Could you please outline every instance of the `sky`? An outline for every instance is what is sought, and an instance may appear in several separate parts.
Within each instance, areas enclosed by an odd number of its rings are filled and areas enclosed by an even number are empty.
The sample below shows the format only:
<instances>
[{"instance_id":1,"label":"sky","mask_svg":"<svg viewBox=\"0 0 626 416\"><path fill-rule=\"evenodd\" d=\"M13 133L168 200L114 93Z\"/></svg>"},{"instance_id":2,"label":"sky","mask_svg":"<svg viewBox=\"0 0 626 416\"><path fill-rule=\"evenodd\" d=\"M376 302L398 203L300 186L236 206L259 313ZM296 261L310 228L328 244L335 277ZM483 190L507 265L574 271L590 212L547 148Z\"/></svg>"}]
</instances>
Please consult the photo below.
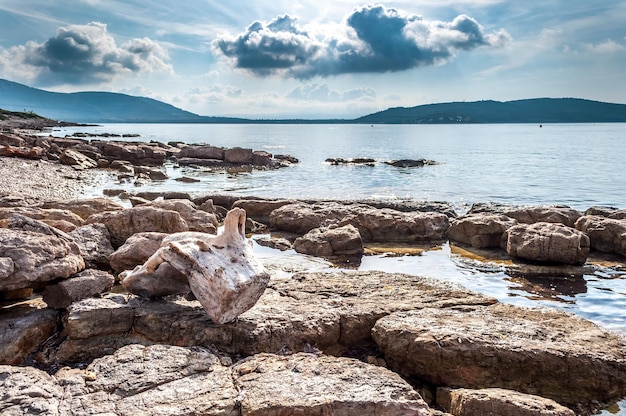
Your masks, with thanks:
<instances>
[{"instance_id":1,"label":"sky","mask_svg":"<svg viewBox=\"0 0 626 416\"><path fill-rule=\"evenodd\" d=\"M393 107L408 107L439 102L571 97L626 104L626 1L606 0L557 0L525 1L485 0L420 0L371 3L354 1L286 0L225 1L207 0L166 1L146 0L68 0L61 2L45 0L1 0L0 5L0 78L55 92L106 91L154 98L200 115L263 118L352 118Z\"/></svg>"}]
</instances>

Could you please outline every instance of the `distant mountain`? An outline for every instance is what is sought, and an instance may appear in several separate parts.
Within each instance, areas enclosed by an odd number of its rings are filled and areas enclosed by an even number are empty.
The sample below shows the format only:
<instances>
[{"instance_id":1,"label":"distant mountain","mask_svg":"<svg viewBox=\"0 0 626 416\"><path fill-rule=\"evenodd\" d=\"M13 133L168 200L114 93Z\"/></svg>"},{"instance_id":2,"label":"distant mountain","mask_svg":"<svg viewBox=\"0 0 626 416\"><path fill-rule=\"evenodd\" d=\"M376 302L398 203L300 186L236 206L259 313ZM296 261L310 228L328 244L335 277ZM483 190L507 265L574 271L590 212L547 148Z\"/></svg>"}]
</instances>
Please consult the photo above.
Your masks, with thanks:
<instances>
[{"instance_id":1,"label":"distant mountain","mask_svg":"<svg viewBox=\"0 0 626 416\"><path fill-rule=\"evenodd\" d=\"M414 124L488 123L567 123L590 122L626 122L626 104L614 104L574 98L539 98L502 102L494 101L456 102L424 105L408 108L402 107L392 108L356 119L357 123Z\"/></svg>"},{"instance_id":2,"label":"distant mountain","mask_svg":"<svg viewBox=\"0 0 626 416\"><path fill-rule=\"evenodd\" d=\"M289 124L353 123L382 124L442 124L465 123L566 123L589 122L626 122L626 105L571 98L542 98L500 102L496 101L456 102L424 105L408 108L402 107L392 108L351 120L259 119L201 116L153 99L116 93L97 92L55 93L30 87L17 83L0 79L0 108L13 111L32 112L51 119L79 123L244 123Z\"/></svg>"},{"instance_id":3,"label":"distant mountain","mask_svg":"<svg viewBox=\"0 0 626 416\"><path fill-rule=\"evenodd\" d=\"M0 79L0 107L6 110L32 112L51 119L87 123L188 123L245 122L244 119L217 117L205 117L180 109L168 104L149 98L132 96L118 93L100 92L59 93L46 91L30 87L17 83Z\"/></svg>"}]
</instances>

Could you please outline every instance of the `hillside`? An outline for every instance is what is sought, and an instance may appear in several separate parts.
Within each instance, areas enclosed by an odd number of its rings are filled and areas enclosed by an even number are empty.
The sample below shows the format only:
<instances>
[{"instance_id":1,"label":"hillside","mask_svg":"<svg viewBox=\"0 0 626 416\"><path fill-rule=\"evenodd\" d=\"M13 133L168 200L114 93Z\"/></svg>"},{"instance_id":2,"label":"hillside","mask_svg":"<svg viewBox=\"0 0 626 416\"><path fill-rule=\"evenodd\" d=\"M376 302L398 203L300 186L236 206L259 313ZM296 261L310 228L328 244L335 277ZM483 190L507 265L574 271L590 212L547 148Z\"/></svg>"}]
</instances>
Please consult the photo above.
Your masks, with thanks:
<instances>
[{"instance_id":1,"label":"hillside","mask_svg":"<svg viewBox=\"0 0 626 416\"><path fill-rule=\"evenodd\" d=\"M487 123L566 123L589 122L626 122L626 105L571 98L539 98L504 102L492 101L458 102L424 105L408 108L402 107L392 108L356 119L360 123L411 124Z\"/></svg>"},{"instance_id":2,"label":"hillside","mask_svg":"<svg viewBox=\"0 0 626 416\"><path fill-rule=\"evenodd\" d=\"M0 108L7 110L36 113L47 118L82 123L247 123L278 124L362 123L373 124L434 124L479 123L565 123L626 122L626 105L609 103L573 98L539 98L502 102L496 101L456 102L392 108L351 120L259 119L255 120L239 118L200 116L154 99L107 92L56 93L30 87L10 81L0 79Z\"/></svg>"},{"instance_id":3,"label":"hillside","mask_svg":"<svg viewBox=\"0 0 626 416\"><path fill-rule=\"evenodd\" d=\"M168 104L149 98L132 96L118 93L99 92L60 93L45 91L9 81L0 79L0 108L13 111L34 112L48 118L59 120L68 120L84 123L146 122L153 123L199 123L222 122L235 122L239 119L234 119L215 117L204 117L180 109Z\"/></svg>"}]
</instances>

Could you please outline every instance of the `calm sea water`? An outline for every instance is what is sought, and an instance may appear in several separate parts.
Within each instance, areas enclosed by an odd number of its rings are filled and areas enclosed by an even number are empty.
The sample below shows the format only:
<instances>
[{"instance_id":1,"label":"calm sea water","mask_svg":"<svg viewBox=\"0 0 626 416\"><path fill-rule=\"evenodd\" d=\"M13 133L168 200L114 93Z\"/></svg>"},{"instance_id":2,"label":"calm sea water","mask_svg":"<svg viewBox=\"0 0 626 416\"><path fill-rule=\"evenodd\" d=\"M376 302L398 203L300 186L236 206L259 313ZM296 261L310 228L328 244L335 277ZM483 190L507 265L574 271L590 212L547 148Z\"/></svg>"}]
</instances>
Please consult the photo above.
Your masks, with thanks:
<instances>
[{"instance_id":1,"label":"calm sea water","mask_svg":"<svg viewBox=\"0 0 626 416\"><path fill-rule=\"evenodd\" d=\"M270 197L348 199L366 198L447 201L462 215L472 203L490 201L514 204L566 204L581 211L595 205L626 207L626 123L615 124L415 125L252 125L110 124L94 127L77 127L54 131L53 135L62 136L75 132L139 134L142 141L201 143L227 147L239 146L296 156L301 162L287 169L234 174L205 172L168 166L169 180L137 187L130 183L100 183L93 191L100 194L103 188L121 188L133 191L156 190L181 190L195 195L209 192ZM516 277L497 265L477 264L453 254L449 245L445 244L420 256L406 257L366 256L359 268L416 274L454 282L509 303L525 306L544 306L561 308L585 317L609 329L626 332L626 264L600 268L588 275L551 280ZM333 166L325 163L325 158L371 157L380 162L396 159L432 159L440 164L419 168L397 168L378 163L374 166ZM301 256L292 251L282 253L255 244L257 255L294 262ZM172 180L182 176L196 177L199 183L185 184ZM618 415L626 415L626 401L621 401Z\"/></svg>"},{"instance_id":2,"label":"calm sea water","mask_svg":"<svg viewBox=\"0 0 626 416\"><path fill-rule=\"evenodd\" d=\"M157 185L161 188L184 190L192 192L227 192L277 197L356 199L371 197L385 199L411 198L421 200L450 202L461 212L474 202L496 201L517 204L548 204L561 203L583 210L593 205L608 205L626 208L626 192L623 187L626 173L626 123L613 124L511 125L212 125L109 124L93 128L78 127L54 132L57 136L79 131L141 134L141 140L179 141L229 147L239 146L293 155L301 162L290 169L234 175L225 174L205 175L191 171L171 170L172 177L184 175L198 177L202 182L191 185L170 181ZM380 163L373 167L361 166L331 166L324 163L326 158L370 157L380 161L395 159L432 159L440 164L417 169L396 168Z\"/></svg>"}]
</instances>

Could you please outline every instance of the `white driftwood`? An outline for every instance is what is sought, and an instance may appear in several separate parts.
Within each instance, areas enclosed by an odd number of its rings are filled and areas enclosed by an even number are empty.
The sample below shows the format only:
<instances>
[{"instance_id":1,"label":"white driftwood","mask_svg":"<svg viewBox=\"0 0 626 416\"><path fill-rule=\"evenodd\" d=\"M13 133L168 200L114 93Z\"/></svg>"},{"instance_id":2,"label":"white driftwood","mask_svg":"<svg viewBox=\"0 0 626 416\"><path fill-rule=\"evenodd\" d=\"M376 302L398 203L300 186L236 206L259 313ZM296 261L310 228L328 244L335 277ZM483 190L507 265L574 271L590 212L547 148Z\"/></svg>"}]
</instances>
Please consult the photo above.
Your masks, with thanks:
<instances>
[{"instance_id":1,"label":"white driftwood","mask_svg":"<svg viewBox=\"0 0 626 416\"><path fill-rule=\"evenodd\" d=\"M122 285L132 292L146 296L146 289L138 287L136 278L132 285L125 285L125 282L132 282L135 275L144 275L154 273L164 261L187 277L191 290L212 320L220 324L232 321L255 304L266 288L270 277L262 265L253 255L251 243L245 236L245 228L246 212L240 208L235 208L228 212L224 222L224 232L218 236L196 232L184 232L172 234L164 239L159 249L143 265L122 274Z\"/></svg>"}]
</instances>

